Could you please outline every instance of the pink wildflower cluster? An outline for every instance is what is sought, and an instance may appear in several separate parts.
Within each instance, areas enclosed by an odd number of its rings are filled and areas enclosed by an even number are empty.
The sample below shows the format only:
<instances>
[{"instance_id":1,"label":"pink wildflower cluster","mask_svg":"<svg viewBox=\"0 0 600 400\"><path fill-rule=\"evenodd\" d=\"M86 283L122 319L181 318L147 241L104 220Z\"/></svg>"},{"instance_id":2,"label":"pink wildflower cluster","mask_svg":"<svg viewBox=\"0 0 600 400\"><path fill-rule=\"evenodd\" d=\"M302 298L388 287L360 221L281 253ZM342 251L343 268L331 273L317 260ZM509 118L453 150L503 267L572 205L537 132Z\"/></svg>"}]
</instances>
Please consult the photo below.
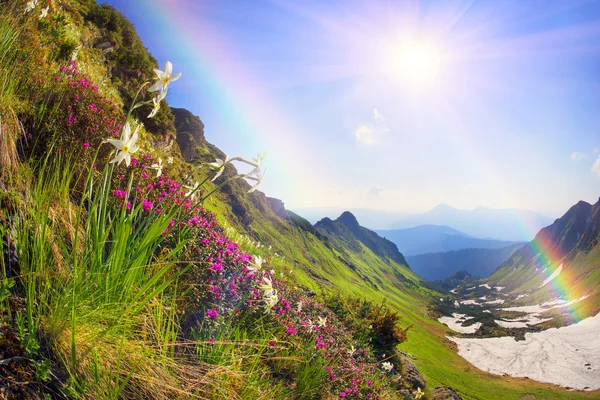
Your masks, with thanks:
<instances>
[{"instance_id":1,"label":"pink wildflower cluster","mask_svg":"<svg viewBox=\"0 0 600 400\"><path fill-rule=\"evenodd\" d=\"M102 96L97 85L87 76L80 72L75 61L71 61L68 65L60 67L53 80L49 84L52 91L60 96L60 108L56 119L47 129L51 131L52 135L45 135L44 140L53 140L58 148L68 148L76 154L81 153L88 154L87 160L92 157L92 153L88 149L97 149L105 138L110 137L118 138L121 132L124 115L122 109L113 101ZM111 149L107 146L103 151L107 153Z\"/></svg>"},{"instance_id":2,"label":"pink wildflower cluster","mask_svg":"<svg viewBox=\"0 0 600 400\"><path fill-rule=\"evenodd\" d=\"M302 291L291 288L283 282L273 278L273 287L279 292L279 301L270 314L282 327L281 336L285 336L287 341L298 341L313 348L315 353L314 357L319 357L325 361L329 388L332 393L338 393L341 398L379 398L384 382L388 378L379 370L377 361L368 348L355 349L352 345L354 341L350 332L327 307L304 295ZM268 272L264 274L270 276Z\"/></svg>"},{"instance_id":3,"label":"pink wildflower cluster","mask_svg":"<svg viewBox=\"0 0 600 400\"><path fill-rule=\"evenodd\" d=\"M190 260L185 264L181 264L181 268L188 268L182 279L189 284L187 300L183 302L188 309L186 315L196 321L188 321L188 325L195 326L199 323L206 325L207 332L217 325L219 320L235 314L247 305L246 300L253 296L254 276L248 268L252 257L240 251L238 244L227 238L224 230L215 219L213 213L206 211L196 199L185 195L189 191L181 183L170 177L168 166L164 166L159 177L151 166L155 161L151 154L139 154L138 158L133 157L127 173L120 172L113 177L112 203L117 207L132 208L132 204L140 207L141 215L157 215L177 207L177 217L173 219L163 233L165 246L175 241L178 233L184 230L195 239L186 246L180 256L180 260ZM132 176L131 191L127 192L130 176Z\"/></svg>"}]
</instances>

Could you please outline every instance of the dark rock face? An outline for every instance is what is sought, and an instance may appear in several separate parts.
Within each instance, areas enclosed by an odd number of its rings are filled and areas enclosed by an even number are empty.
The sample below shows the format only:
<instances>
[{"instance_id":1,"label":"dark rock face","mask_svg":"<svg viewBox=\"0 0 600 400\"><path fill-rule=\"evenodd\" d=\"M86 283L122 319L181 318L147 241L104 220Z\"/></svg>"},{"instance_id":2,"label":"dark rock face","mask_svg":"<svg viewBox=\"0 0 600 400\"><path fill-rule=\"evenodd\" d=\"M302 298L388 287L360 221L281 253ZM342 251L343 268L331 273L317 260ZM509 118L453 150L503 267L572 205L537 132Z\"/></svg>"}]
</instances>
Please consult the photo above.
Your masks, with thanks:
<instances>
[{"instance_id":1,"label":"dark rock face","mask_svg":"<svg viewBox=\"0 0 600 400\"><path fill-rule=\"evenodd\" d=\"M170 108L175 118L176 140L180 148L182 155L186 162L194 162L199 156L199 152L196 148L205 144L204 125L200 118L194 115L189 110L178 108Z\"/></svg>"},{"instance_id":2,"label":"dark rock face","mask_svg":"<svg viewBox=\"0 0 600 400\"><path fill-rule=\"evenodd\" d=\"M462 400L462 397L453 389L449 387L436 387L433 391L432 396L431 394L430 400Z\"/></svg>"},{"instance_id":3,"label":"dark rock face","mask_svg":"<svg viewBox=\"0 0 600 400\"><path fill-rule=\"evenodd\" d=\"M278 199L269 197L266 197L266 199L273 212L280 217L286 219L288 218L288 215L284 205L284 202Z\"/></svg>"},{"instance_id":4,"label":"dark rock face","mask_svg":"<svg viewBox=\"0 0 600 400\"><path fill-rule=\"evenodd\" d=\"M535 241L541 243L550 243L554 245L554 251L562 256L566 255L576 246L590 221L592 214L592 205L584 201L580 201L566 212L562 217L558 219L551 225L541 230L536 236Z\"/></svg>"},{"instance_id":5,"label":"dark rock face","mask_svg":"<svg viewBox=\"0 0 600 400\"><path fill-rule=\"evenodd\" d=\"M558 219L551 225L542 229L536 236L534 240L513 254L500 268L507 267L512 267L516 260L521 259L528 259L535 260L538 249L537 243L544 243L556 254L561 258L565 256L572 258L576 256L579 252L587 253L600 243L600 200L594 205L581 201L571 207L562 217ZM532 265L538 266L535 262Z\"/></svg>"},{"instance_id":6,"label":"dark rock face","mask_svg":"<svg viewBox=\"0 0 600 400\"><path fill-rule=\"evenodd\" d=\"M402 374L407 383L415 390L418 388L424 389L425 385L425 379L417 368L406 356L403 355L401 356L403 373Z\"/></svg>"}]
</instances>

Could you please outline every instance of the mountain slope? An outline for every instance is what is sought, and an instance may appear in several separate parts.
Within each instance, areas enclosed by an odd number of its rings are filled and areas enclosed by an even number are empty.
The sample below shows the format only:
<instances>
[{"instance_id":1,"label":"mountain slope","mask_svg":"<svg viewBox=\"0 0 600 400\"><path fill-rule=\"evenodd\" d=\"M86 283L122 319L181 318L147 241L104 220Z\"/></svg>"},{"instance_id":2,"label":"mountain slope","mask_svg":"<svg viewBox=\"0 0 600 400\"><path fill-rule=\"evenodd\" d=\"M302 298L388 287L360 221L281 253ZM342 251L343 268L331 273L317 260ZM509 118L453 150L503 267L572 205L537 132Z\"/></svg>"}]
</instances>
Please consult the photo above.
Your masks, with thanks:
<instances>
[{"instance_id":1,"label":"mountain slope","mask_svg":"<svg viewBox=\"0 0 600 400\"><path fill-rule=\"evenodd\" d=\"M482 207L478 207L472 210L461 210L442 204L425 213L411 216L398 220L394 225L393 229L403 229L428 224L448 226L475 237L517 241L527 241L532 239L529 232L522 230L524 225L532 228L536 231L552 223L553 219L535 212L511 209L493 209Z\"/></svg>"},{"instance_id":2,"label":"mountain slope","mask_svg":"<svg viewBox=\"0 0 600 400\"><path fill-rule=\"evenodd\" d=\"M503 248L520 242L475 238L448 226L438 225L421 225L412 228L389 230L376 230L377 233L395 243L403 254L407 256L429 253L436 253L464 249L478 248L487 249Z\"/></svg>"},{"instance_id":3,"label":"mountain slope","mask_svg":"<svg viewBox=\"0 0 600 400\"><path fill-rule=\"evenodd\" d=\"M315 228L335 237L338 239L344 239L346 246L358 250L355 242L360 242L378 256L395 262L400 264L407 265L405 258L399 251L395 244L388 240L379 236L374 232L364 227L360 226L356 218L352 213L345 211L334 221L328 218L324 218L315 225Z\"/></svg>"},{"instance_id":4,"label":"mountain slope","mask_svg":"<svg viewBox=\"0 0 600 400\"><path fill-rule=\"evenodd\" d=\"M490 276L488 284L498 286L504 286L515 294L528 294L527 301L547 300L554 297L558 293L564 300L575 300L584 296L591 298L576 306L588 308L582 314L590 315L600 310L600 297L597 285L600 280L600 200L594 205L581 201L573 206L560 218L551 225L541 230L531 242L517 251Z\"/></svg>"},{"instance_id":5,"label":"mountain slope","mask_svg":"<svg viewBox=\"0 0 600 400\"><path fill-rule=\"evenodd\" d=\"M503 248L495 249L483 249L479 248L463 249L446 252L421 254L413 256L408 256L407 259L413 270L421 277L429 281L442 280L454 274L459 271L466 271L471 275L477 277L487 277L494 271L523 244L514 244Z\"/></svg>"},{"instance_id":6,"label":"mountain slope","mask_svg":"<svg viewBox=\"0 0 600 400\"><path fill-rule=\"evenodd\" d=\"M376 210L360 208L317 207L307 207L305 208L296 208L291 210L314 224L326 217L335 218L345 211L349 211L359 220L363 226L373 230L382 229L391 229L393 224L397 219L406 217L407 215L400 212Z\"/></svg>"}]
</instances>

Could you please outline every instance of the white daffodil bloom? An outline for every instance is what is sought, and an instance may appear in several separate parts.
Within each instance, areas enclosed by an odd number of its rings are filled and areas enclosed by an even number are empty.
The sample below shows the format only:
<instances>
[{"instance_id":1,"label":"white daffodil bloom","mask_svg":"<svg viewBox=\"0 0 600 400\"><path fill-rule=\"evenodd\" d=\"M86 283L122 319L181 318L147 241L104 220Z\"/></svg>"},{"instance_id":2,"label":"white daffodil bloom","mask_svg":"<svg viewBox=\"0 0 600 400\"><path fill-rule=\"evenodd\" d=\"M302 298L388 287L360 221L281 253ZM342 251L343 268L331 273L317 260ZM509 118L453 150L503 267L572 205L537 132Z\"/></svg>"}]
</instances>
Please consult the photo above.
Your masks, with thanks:
<instances>
[{"instance_id":1,"label":"white daffodil bloom","mask_svg":"<svg viewBox=\"0 0 600 400\"><path fill-rule=\"evenodd\" d=\"M165 89L161 91L158 95L152 98L153 108L151 112L148 116L148 118L151 118L155 116L160 109L160 104L162 100L164 100L167 94L168 90L166 87Z\"/></svg>"},{"instance_id":2,"label":"white daffodil bloom","mask_svg":"<svg viewBox=\"0 0 600 400\"><path fill-rule=\"evenodd\" d=\"M263 280L264 284L259 285L260 289L263 291L263 295L267 297L273 294L274 292L271 279L267 278L269 277L264 277Z\"/></svg>"},{"instance_id":3,"label":"white daffodil bloom","mask_svg":"<svg viewBox=\"0 0 600 400\"><path fill-rule=\"evenodd\" d=\"M383 362L381 366L383 367L381 368L387 372L390 372L393 368L393 364L390 362Z\"/></svg>"},{"instance_id":4,"label":"white daffodil bloom","mask_svg":"<svg viewBox=\"0 0 600 400\"><path fill-rule=\"evenodd\" d=\"M239 160L254 167L254 169L249 172L246 176L246 177L251 176L257 177L257 179L260 175L261 164L262 160L266 157L266 152L262 153L258 153L257 158L249 159L243 158L239 158Z\"/></svg>"},{"instance_id":5,"label":"white daffodil bloom","mask_svg":"<svg viewBox=\"0 0 600 400\"><path fill-rule=\"evenodd\" d=\"M150 166L151 169L153 169L157 170L157 174L156 176L157 178L161 176L162 174L163 167L162 160L160 157L158 160L158 163L155 163Z\"/></svg>"},{"instance_id":6,"label":"white daffodil bloom","mask_svg":"<svg viewBox=\"0 0 600 400\"><path fill-rule=\"evenodd\" d=\"M138 139L139 124L136 128L132 136L131 133L131 127L129 123L130 122L126 122L122 130L121 139L107 139L107 142L110 143L118 149L119 151L115 156L109 163L117 163L118 166L124 159L127 166L129 166L131 162L131 154L135 153L138 149L136 143Z\"/></svg>"},{"instance_id":7,"label":"white daffodil bloom","mask_svg":"<svg viewBox=\"0 0 600 400\"><path fill-rule=\"evenodd\" d=\"M303 305L302 301L299 301L297 305L297 313L300 313L302 310Z\"/></svg>"},{"instance_id":8,"label":"white daffodil bloom","mask_svg":"<svg viewBox=\"0 0 600 400\"><path fill-rule=\"evenodd\" d=\"M156 69L154 71L158 80L147 90L150 92L159 91L166 91L168 86L170 82L175 81L181 77L182 73L176 74L172 74L173 67L171 61L166 61L163 71Z\"/></svg>"},{"instance_id":9,"label":"white daffodil bloom","mask_svg":"<svg viewBox=\"0 0 600 400\"><path fill-rule=\"evenodd\" d=\"M276 290L273 290L273 292L263 298L265 302L265 307L270 310L271 309L278 303L278 296Z\"/></svg>"},{"instance_id":10,"label":"white daffodil bloom","mask_svg":"<svg viewBox=\"0 0 600 400\"><path fill-rule=\"evenodd\" d=\"M254 264L248 267L247 267L250 271L255 272L261 270L263 261L265 260L263 258L259 256L255 256L254 259Z\"/></svg>"},{"instance_id":11,"label":"white daffodil bloom","mask_svg":"<svg viewBox=\"0 0 600 400\"><path fill-rule=\"evenodd\" d=\"M253 193L262 182L263 179L266 172L266 168L262 175L258 176L249 176L249 174L244 176L244 178L256 182L248 191L248 193Z\"/></svg>"},{"instance_id":12,"label":"white daffodil bloom","mask_svg":"<svg viewBox=\"0 0 600 400\"><path fill-rule=\"evenodd\" d=\"M210 180L213 181L217 179L223 172L226 164L227 164L235 159L231 159L226 155L224 160L222 159L217 158L214 162L210 163L206 163L212 168L218 170L217 174Z\"/></svg>"},{"instance_id":13,"label":"white daffodil bloom","mask_svg":"<svg viewBox=\"0 0 600 400\"><path fill-rule=\"evenodd\" d=\"M71 56L71 61L75 61L77 58L80 50L82 46L80 44L73 52Z\"/></svg>"},{"instance_id":14,"label":"white daffodil bloom","mask_svg":"<svg viewBox=\"0 0 600 400\"><path fill-rule=\"evenodd\" d=\"M323 317L325 318L319 316L318 319L318 326L321 327L325 327L327 322L327 317Z\"/></svg>"},{"instance_id":15,"label":"white daffodil bloom","mask_svg":"<svg viewBox=\"0 0 600 400\"><path fill-rule=\"evenodd\" d=\"M416 391L413 392L414 398L417 399L417 400L422 398L425 394L421 389L419 386Z\"/></svg>"},{"instance_id":16,"label":"white daffodil bloom","mask_svg":"<svg viewBox=\"0 0 600 400\"><path fill-rule=\"evenodd\" d=\"M348 350L348 354L351 356L353 356L356 351L355 347L352 345L350 350Z\"/></svg>"},{"instance_id":17,"label":"white daffodil bloom","mask_svg":"<svg viewBox=\"0 0 600 400\"><path fill-rule=\"evenodd\" d=\"M39 19L45 18L48 14L49 8L49 6L46 7L42 9L40 14Z\"/></svg>"},{"instance_id":18,"label":"white daffodil bloom","mask_svg":"<svg viewBox=\"0 0 600 400\"><path fill-rule=\"evenodd\" d=\"M199 186L199 184L197 181L194 186L188 186L184 185L184 187L188 189L188 191L189 192L185 193L185 197L191 196L192 200L195 196L195 193Z\"/></svg>"},{"instance_id":19,"label":"white daffodil bloom","mask_svg":"<svg viewBox=\"0 0 600 400\"><path fill-rule=\"evenodd\" d=\"M30 0L32 1L28 1L26 4L25 12L28 13L30 12L36 7L38 0Z\"/></svg>"},{"instance_id":20,"label":"white daffodil bloom","mask_svg":"<svg viewBox=\"0 0 600 400\"><path fill-rule=\"evenodd\" d=\"M168 164L172 164L173 162L173 157L168 157L166 161Z\"/></svg>"}]
</instances>

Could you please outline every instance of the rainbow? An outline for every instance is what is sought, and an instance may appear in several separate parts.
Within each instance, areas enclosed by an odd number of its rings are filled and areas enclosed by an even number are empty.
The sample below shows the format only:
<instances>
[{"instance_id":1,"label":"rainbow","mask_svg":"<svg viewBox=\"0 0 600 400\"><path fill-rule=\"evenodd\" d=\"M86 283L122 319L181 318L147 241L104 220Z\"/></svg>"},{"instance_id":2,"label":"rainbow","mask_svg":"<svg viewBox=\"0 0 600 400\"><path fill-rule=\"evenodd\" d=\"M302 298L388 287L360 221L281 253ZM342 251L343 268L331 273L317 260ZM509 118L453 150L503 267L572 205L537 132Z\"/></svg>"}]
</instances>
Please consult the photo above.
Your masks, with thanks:
<instances>
[{"instance_id":1,"label":"rainbow","mask_svg":"<svg viewBox=\"0 0 600 400\"><path fill-rule=\"evenodd\" d=\"M577 284L578 278L566 257L559 247L550 237L546 232L542 231L535 236L534 240L527 245L529 254L532 256L531 261L532 265L541 271L540 273L543 279L543 283L548 282L543 286L551 293L554 298L561 299L568 303L567 309L569 310L570 323L577 322L589 315L586 311L586 302L577 302L581 298L587 294Z\"/></svg>"},{"instance_id":2,"label":"rainbow","mask_svg":"<svg viewBox=\"0 0 600 400\"><path fill-rule=\"evenodd\" d=\"M185 60L186 69L180 81L190 90L198 89L198 95L210 99L210 104L218 112L220 121L225 121L235 134L235 142L229 137L225 151L248 157L264 151L269 151L267 162L269 179L264 180L263 189L268 192L293 193L294 186L307 187L307 180L318 176L317 171L312 171L304 156L310 153L302 135L289 121L293 121L270 98L258 76L235 55L239 54L210 21L203 17L203 5L199 2L185 3L175 0L150 0L144 3L145 13L164 39L165 44L172 43L168 53L172 60ZM209 124L206 130L209 140L218 136L218 132L211 131ZM192 100L186 107L196 114L202 115L201 110L196 110ZM177 69L177 63L173 61L175 72L183 72ZM161 67L165 60L157 60ZM173 91L185 89L173 87ZM187 98L194 98L193 94L188 94Z\"/></svg>"}]
</instances>

